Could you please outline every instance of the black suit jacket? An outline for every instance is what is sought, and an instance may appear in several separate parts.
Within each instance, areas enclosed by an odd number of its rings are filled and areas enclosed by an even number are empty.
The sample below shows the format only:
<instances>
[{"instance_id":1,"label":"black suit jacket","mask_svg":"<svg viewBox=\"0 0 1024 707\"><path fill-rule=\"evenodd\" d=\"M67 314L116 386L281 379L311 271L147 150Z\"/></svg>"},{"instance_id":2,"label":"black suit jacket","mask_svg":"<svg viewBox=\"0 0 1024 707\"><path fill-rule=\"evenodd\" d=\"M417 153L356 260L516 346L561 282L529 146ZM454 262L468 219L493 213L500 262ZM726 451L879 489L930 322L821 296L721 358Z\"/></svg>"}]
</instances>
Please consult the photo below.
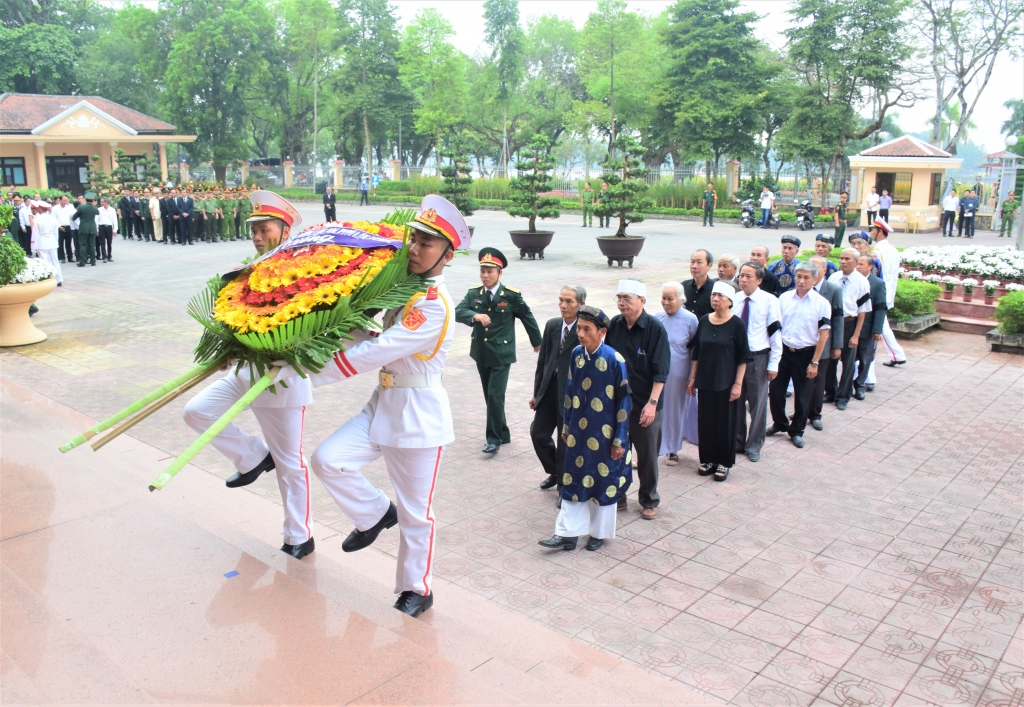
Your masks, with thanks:
<instances>
[{"instance_id":1,"label":"black suit jacket","mask_svg":"<svg viewBox=\"0 0 1024 707\"><path fill-rule=\"evenodd\" d=\"M181 218L191 218L193 210L193 199L190 197L178 197L179 203L175 204L178 213Z\"/></svg>"},{"instance_id":2,"label":"black suit jacket","mask_svg":"<svg viewBox=\"0 0 1024 707\"><path fill-rule=\"evenodd\" d=\"M869 335L882 334L887 310L887 304L885 283L872 272L868 277L872 307L872 312L867 313L862 328L862 339Z\"/></svg>"},{"instance_id":3,"label":"black suit jacket","mask_svg":"<svg viewBox=\"0 0 1024 707\"><path fill-rule=\"evenodd\" d=\"M134 215L130 197L128 196L122 196L118 203L118 207L121 213L122 218L130 218Z\"/></svg>"},{"instance_id":4,"label":"black suit jacket","mask_svg":"<svg viewBox=\"0 0 1024 707\"><path fill-rule=\"evenodd\" d=\"M177 203L177 198L173 197L168 197L166 200L167 211L169 218L179 214L179 209Z\"/></svg>"},{"instance_id":5,"label":"black suit jacket","mask_svg":"<svg viewBox=\"0 0 1024 707\"><path fill-rule=\"evenodd\" d=\"M830 322L830 332L826 350L822 355L823 360L829 358L833 349L843 349L844 331L844 319L843 296L841 287L827 281L822 281L819 292L831 305L832 315Z\"/></svg>"},{"instance_id":6,"label":"black suit jacket","mask_svg":"<svg viewBox=\"0 0 1024 707\"><path fill-rule=\"evenodd\" d=\"M324 206L331 207L335 206L336 202L336 196L333 192L329 194L325 193L323 196L323 202Z\"/></svg>"},{"instance_id":7,"label":"black suit jacket","mask_svg":"<svg viewBox=\"0 0 1024 707\"><path fill-rule=\"evenodd\" d=\"M559 353L559 347L563 322L562 316L551 319L546 323L542 338L535 375L534 397L540 402L557 370L557 401L560 406L564 398L572 352L575 347L579 345L576 324L574 324L566 337L566 342Z\"/></svg>"},{"instance_id":8,"label":"black suit jacket","mask_svg":"<svg viewBox=\"0 0 1024 707\"><path fill-rule=\"evenodd\" d=\"M168 207L169 197L160 197L158 201L159 205L159 209L161 217L165 217L170 218L171 213L169 206Z\"/></svg>"}]
</instances>

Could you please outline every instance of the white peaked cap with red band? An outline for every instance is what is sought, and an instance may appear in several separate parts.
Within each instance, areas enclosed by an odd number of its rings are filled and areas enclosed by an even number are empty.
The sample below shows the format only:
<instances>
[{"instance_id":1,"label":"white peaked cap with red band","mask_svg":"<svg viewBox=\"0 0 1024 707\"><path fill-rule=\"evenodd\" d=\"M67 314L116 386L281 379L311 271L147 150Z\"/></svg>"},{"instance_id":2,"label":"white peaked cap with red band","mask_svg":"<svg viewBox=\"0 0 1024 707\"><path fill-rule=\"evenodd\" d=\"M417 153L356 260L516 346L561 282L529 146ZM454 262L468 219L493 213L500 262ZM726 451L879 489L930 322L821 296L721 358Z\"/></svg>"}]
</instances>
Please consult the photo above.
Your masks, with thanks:
<instances>
[{"instance_id":1,"label":"white peaked cap with red band","mask_svg":"<svg viewBox=\"0 0 1024 707\"><path fill-rule=\"evenodd\" d=\"M422 200L419 213L412 222L406 223L409 227L434 236L440 236L448 239L455 249L465 249L470 247L471 239L469 228L463 216L454 204L439 195L427 195Z\"/></svg>"},{"instance_id":2,"label":"white peaked cap with red band","mask_svg":"<svg viewBox=\"0 0 1024 707\"><path fill-rule=\"evenodd\" d=\"M262 221L274 218L282 220L293 229L301 224L301 216L292 204L278 194L263 190L258 190L251 193L249 197L253 209L251 214L246 220L247 224Z\"/></svg>"},{"instance_id":3,"label":"white peaked cap with red band","mask_svg":"<svg viewBox=\"0 0 1024 707\"><path fill-rule=\"evenodd\" d=\"M877 227L887 234L891 234L894 230L885 220L878 216L873 222L873 226Z\"/></svg>"}]
</instances>

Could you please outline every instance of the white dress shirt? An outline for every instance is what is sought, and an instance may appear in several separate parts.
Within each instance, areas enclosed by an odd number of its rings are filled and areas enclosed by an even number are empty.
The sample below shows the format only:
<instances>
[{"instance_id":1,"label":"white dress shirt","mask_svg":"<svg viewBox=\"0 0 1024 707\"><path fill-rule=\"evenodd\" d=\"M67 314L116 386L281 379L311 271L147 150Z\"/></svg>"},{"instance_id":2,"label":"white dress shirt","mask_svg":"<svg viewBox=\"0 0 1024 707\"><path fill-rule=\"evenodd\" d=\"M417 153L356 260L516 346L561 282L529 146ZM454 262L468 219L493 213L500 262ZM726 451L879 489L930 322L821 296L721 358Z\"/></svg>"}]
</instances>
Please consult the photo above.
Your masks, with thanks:
<instances>
[{"instance_id":1,"label":"white dress shirt","mask_svg":"<svg viewBox=\"0 0 1024 707\"><path fill-rule=\"evenodd\" d=\"M96 219L97 226L112 226L115 232L117 229L117 215L116 210L108 205L107 207L99 206L99 214Z\"/></svg>"},{"instance_id":2,"label":"white dress shirt","mask_svg":"<svg viewBox=\"0 0 1024 707\"><path fill-rule=\"evenodd\" d=\"M886 286L887 309L893 309L901 262L901 257L899 252L886 238L877 242L870 253L881 262L881 278Z\"/></svg>"},{"instance_id":3,"label":"white dress shirt","mask_svg":"<svg viewBox=\"0 0 1024 707\"><path fill-rule=\"evenodd\" d=\"M59 204L52 207L51 212L55 218L59 227L71 227L71 218L74 214L76 210L70 203L66 205Z\"/></svg>"},{"instance_id":4,"label":"white dress shirt","mask_svg":"<svg viewBox=\"0 0 1024 707\"><path fill-rule=\"evenodd\" d=\"M33 220L31 243L30 249L33 251L54 250L58 248L58 221L50 212L44 212L34 215Z\"/></svg>"},{"instance_id":5,"label":"white dress shirt","mask_svg":"<svg viewBox=\"0 0 1024 707\"><path fill-rule=\"evenodd\" d=\"M563 318L561 331L560 336L560 342L568 337L571 333L576 324L575 318L572 323L566 323Z\"/></svg>"},{"instance_id":6,"label":"white dress shirt","mask_svg":"<svg viewBox=\"0 0 1024 707\"><path fill-rule=\"evenodd\" d=\"M778 298L758 288L748 297L741 289L737 293L737 298L732 307L733 314L741 319L745 300L749 300L747 333L749 350L754 353L769 349L768 371L777 371L782 352L781 312Z\"/></svg>"},{"instance_id":7,"label":"white dress shirt","mask_svg":"<svg viewBox=\"0 0 1024 707\"><path fill-rule=\"evenodd\" d=\"M942 201L942 206L945 211L957 211L959 207L959 197L952 193L949 193Z\"/></svg>"},{"instance_id":8,"label":"white dress shirt","mask_svg":"<svg viewBox=\"0 0 1024 707\"><path fill-rule=\"evenodd\" d=\"M19 222L22 229L27 229L31 227L31 220L33 215L30 206L23 202L18 211Z\"/></svg>"},{"instance_id":9,"label":"white dress shirt","mask_svg":"<svg viewBox=\"0 0 1024 707\"><path fill-rule=\"evenodd\" d=\"M819 331L830 329L831 304L812 287L803 298L799 297L795 289L782 294L779 299L782 320L782 339L785 346L794 349L806 348L817 345Z\"/></svg>"},{"instance_id":10,"label":"white dress shirt","mask_svg":"<svg viewBox=\"0 0 1024 707\"><path fill-rule=\"evenodd\" d=\"M868 211L877 211L878 209L880 199L878 193L868 193L866 197L866 206Z\"/></svg>"},{"instance_id":11,"label":"white dress shirt","mask_svg":"<svg viewBox=\"0 0 1024 707\"><path fill-rule=\"evenodd\" d=\"M846 276L841 270L832 274L829 278L830 283L840 288L843 294L843 303L844 317L855 317L861 312L867 313L872 311L870 299L870 285L866 277L855 270Z\"/></svg>"},{"instance_id":12,"label":"white dress shirt","mask_svg":"<svg viewBox=\"0 0 1024 707\"><path fill-rule=\"evenodd\" d=\"M760 207L763 209L772 208L774 201L774 193L770 192L762 192L760 199Z\"/></svg>"}]
</instances>

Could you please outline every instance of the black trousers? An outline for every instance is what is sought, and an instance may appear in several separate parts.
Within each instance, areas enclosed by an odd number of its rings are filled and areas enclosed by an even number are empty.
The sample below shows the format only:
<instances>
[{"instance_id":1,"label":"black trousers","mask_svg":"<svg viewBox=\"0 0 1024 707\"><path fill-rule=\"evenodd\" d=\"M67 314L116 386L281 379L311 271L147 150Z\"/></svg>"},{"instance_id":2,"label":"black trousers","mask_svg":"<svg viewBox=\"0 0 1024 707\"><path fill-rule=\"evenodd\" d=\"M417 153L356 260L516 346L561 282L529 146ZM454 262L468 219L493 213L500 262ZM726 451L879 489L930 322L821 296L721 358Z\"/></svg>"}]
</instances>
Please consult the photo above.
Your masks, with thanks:
<instances>
[{"instance_id":1,"label":"black trousers","mask_svg":"<svg viewBox=\"0 0 1024 707\"><path fill-rule=\"evenodd\" d=\"M561 429L563 422L563 401L558 399L556 377L549 384L543 396L537 401L534 418L529 431L535 452L546 475L557 474L561 486L561 473L564 467L566 445L561 436Z\"/></svg>"},{"instance_id":2,"label":"black trousers","mask_svg":"<svg viewBox=\"0 0 1024 707\"><path fill-rule=\"evenodd\" d=\"M123 238L134 238L134 220L131 215L123 211L121 214L122 227L122 231L121 233Z\"/></svg>"},{"instance_id":3,"label":"black trousers","mask_svg":"<svg viewBox=\"0 0 1024 707\"><path fill-rule=\"evenodd\" d=\"M31 227L21 227L18 233L17 238L18 242L22 249L27 254L29 254L31 249ZM58 256L60 256L60 248L58 248ZM17 215L14 216L17 220Z\"/></svg>"},{"instance_id":4,"label":"black trousers","mask_svg":"<svg viewBox=\"0 0 1024 707\"><path fill-rule=\"evenodd\" d=\"M360 191L360 206L364 204L369 205L368 191Z\"/></svg>"},{"instance_id":5,"label":"black trousers","mask_svg":"<svg viewBox=\"0 0 1024 707\"><path fill-rule=\"evenodd\" d=\"M634 404L629 423L630 442L635 449L637 473L639 483L638 500L642 508L657 508L660 503L660 496L657 489L659 477L658 458L661 439L661 410L657 411L655 418L647 428L640 425L640 418L643 407ZM735 427L732 434L735 435Z\"/></svg>"},{"instance_id":6,"label":"black trousers","mask_svg":"<svg viewBox=\"0 0 1024 707\"><path fill-rule=\"evenodd\" d=\"M945 210L943 213L941 224L941 229L943 237L947 237L947 225L948 227L948 236L952 237L955 224L956 211Z\"/></svg>"},{"instance_id":7,"label":"black trousers","mask_svg":"<svg viewBox=\"0 0 1024 707\"><path fill-rule=\"evenodd\" d=\"M184 245L186 242L191 243L193 242L192 231L192 218L190 214L189 216L181 216L178 221L179 235L179 243Z\"/></svg>"},{"instance_id":8,"label":"black trousers","mask_svg":"<svg viewBox=\"0 0 1024 707\"><path fill-rule=\"evenodd\" d=\"M144 235L143 221L141 217L142 216L132 215L131 219L132 223L132 228L136 238L140 241L144 239L145 233Z\"/></svg>"},{"instance_id":9,"label":"black trousers","mask_svg":"<svg viewBox=\"0 0 1024 707\"><path fill-rule=\"evenodd\" d=\"M843 368L838 384L834 400L848 402L852 394L853 389L854 371L857 353L857 347L850 347L850 341L856 329L857 322L856 318L844 319L843 345L840 359Z\"/></svg>"},{"instance_id":10,"label":"black trousers","mask_svg":"<svg viewBox=\"0 0 1024 707\"><path fill-rule=\"evenodd\" d=\"M879 217L886 221L888 224L889 214L889 209L880 209L879 212Z\"/></svg>"},{"instance_id":11,"label":"black trousers","mask_svg":"<svg viewBox=\"0 0 1024 707\"><path fill-rule=\"evenodd\" d=\"M744 415L742 399L729 401L731 388L720 391L698 389L698 419L699 459L701 464L715 464L729 469L736 464L737 430L740 417Z\"/></svg>"},{"instance_id":12,"label":"black trousers","mask_svg":"<svg viewBox=\"0 0 1024 707\"><path fill-rule=\"evenodd\" d=\"M505 396L510 368L509 364L486 367L477 362L477 367L480 377L486 403L486 443L499 445L510 443L510 431L506 424L505 409Z\"/></svg>"},{"instance_id":13,"label":"black trousers","mask_svg":"<svg viewBox=\"0 0 1024 707\"><path fill-rule=\"evenodd\" d=\"M336 206L325 206L324 209L325 217L325 221L329 222L336 221Z\"/></svg>"},{"instance_id":14,"label":"black trousers","mask_svg":"<svg viewBox=\"0 0 1024 707\"><path fill-rule=\"evenodd\" d=\"M857 375L855 381L855 387L862 390L865 386L867 377L871 365L874 361L877 343L871 335L862 333L861 339L858 343L856 360L857 364ZM884 313L880 314L874 316L885 316Z\"/></svg>"},{"instance_id":15,"label":"black trousers","mask_svg":"<svg viewBox=\"0 0 1024 707\"><path fill-rule=\"evenodd\" d=\"M821 418L825 396L828 395L830 403L834 401L838 384L837 376L838 360L831 358L831 350L826 349L819 364L819 371L813 382L811 396L808 406L808 420L816 420Z\"/></svg>"},{"instance_id":16,"label":"black trousers","mask_svg":"<svg viewBox=\"0 0 1024 707\"><path fill-rule=\"evenodd\" d=\"M141 220L141 231L146 241L151 241L155 238L152 218L143 217Z\"/></svg>"},{"instance_id":17,"label":"black trousers","mask_svg":"<svg viewBox=\"0 0 1024 707\"><path fill-rule=\"evenodd\" d=\"M878 211L873 211L867 210L867 224L869 228L870 228L874 221L877 215Z\"/></svg>"},{"instance_id":18,"label":"black trousers","mask_svg":"<svg viewBox=\"0 0 1024 707\"><path fill-rule=\"evenodd\" d=\"M964 210L960 209L958 213L958 237L962 237L964 229L965 222L964 217Z\"/></svg>"},{"instance_id":19,"label":"black trousers","mask_svg":"<svg viewBox=\"0 0 1024 707\"><path fill-rule=\"evenodd\" d=\"M803 435L807 423L810 398L813 387L814 379L806 377L807 368L813 359L815 347L808 347L794 350L784 345L777 376L769 383L769 403L774 427L787 431L791 437ZM791 379L794 387L794 415L791 423L786 414L786 392Z\"/></svg>"},{"instance_id":20,"label":"black trousers","mask_svg":"<svg viewBox=\"0 0 1024 707\"><path fill-rule=\"evenodd\" d=\"M77 244L70 226L66 227L58 227L58 259L70 263L75 262L75 249Z\"/></svg>"},{"instance_id":21,"label":"black trousers","mask_svg":"<svg viewBox=\"0 0 1024 707\"><path fill-rule=\"evenodd\" d=\"M174 242L174 222L168 215L161 215L162 229L165 243Z\"/></svg>"},{"instance_id":22,"label":"black trousers","mask_svg":"<svg viewBox=\"0 0 1024 707\"><path fill-rule=\"evenodd\" d=\"M967 237L974 237L975 233L975 216L966 217L966 215L962 220L963 229L966 233Z\"/></svg>"},{"instance_id":23,"label":"black trousers","mask_svg":"<svg viewBox=\"0 0 1024 707\"><path fill-rule=\"evenodd\" d=\"M99 260L104 260L111 259L112 255L113 227L109 225L98 225L97 248Z\"/></svg>"}]
</instances>

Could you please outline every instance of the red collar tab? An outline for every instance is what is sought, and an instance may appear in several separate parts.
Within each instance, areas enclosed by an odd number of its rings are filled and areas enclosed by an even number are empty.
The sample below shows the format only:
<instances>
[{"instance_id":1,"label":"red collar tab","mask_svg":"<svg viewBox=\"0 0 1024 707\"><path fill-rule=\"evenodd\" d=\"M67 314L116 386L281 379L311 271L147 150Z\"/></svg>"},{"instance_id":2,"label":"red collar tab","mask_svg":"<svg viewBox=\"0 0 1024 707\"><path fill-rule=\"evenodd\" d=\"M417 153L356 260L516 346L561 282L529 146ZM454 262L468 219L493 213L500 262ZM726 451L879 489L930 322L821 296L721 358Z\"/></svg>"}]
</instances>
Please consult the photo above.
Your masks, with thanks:
<instances>
[{"instance_id":1,"label":"red collar tab","mask_svg":"<svg viewBox=\"0 0 1024 707\"><path fill-rule=\"evenodd\" d=\"M438 296L438 290L437 286L429 286L426 292L425 299L428 300L436 300Z\"/></svg>"}]
</instances>

